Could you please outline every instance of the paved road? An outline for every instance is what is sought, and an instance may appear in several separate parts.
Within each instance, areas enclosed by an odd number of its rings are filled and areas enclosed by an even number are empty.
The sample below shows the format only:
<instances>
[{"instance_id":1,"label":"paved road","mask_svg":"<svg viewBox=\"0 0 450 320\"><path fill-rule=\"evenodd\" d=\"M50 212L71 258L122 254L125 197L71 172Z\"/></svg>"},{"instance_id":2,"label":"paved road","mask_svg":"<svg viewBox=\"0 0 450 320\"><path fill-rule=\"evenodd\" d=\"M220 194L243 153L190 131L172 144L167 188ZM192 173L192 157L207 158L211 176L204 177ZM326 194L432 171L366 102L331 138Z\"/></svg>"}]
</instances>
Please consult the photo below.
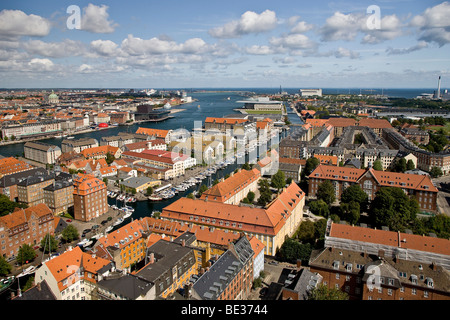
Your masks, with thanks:
<instances>
[{"instance_id":1,"label":"paved road","mask_svg":"<svg viewBox=\"0 0 450 320\"><path fill-rule=\"evenodd\" d=\"M437 187L439 191L438 195L437 200L438 211L443 214L450 216L450 176L444 176L438 178L432 179L433 183ZM447 188L443 188L444 186L446 184Z\"/></svg>"}]
</instances>

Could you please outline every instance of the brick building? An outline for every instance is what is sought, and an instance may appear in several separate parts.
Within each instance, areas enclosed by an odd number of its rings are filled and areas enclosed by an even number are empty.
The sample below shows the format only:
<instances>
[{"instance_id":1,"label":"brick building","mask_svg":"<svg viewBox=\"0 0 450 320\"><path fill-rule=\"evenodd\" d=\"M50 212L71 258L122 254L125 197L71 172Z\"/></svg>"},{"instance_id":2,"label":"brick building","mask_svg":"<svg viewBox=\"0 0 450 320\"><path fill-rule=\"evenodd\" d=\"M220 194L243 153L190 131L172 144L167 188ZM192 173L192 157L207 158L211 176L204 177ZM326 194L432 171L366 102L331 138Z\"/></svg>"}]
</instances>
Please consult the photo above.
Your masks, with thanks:
<instances>
[{"instance_id":1,"label":"brick building","mask_svg":"<svg viewBox=\"0 0 450 320\"><path fill-rule=\"evenodd\" d=\"M74 201L74 219L82 221L89 221L104 214L108 211L107 194L107 188L104 182L90 175L83 175L79 174L74 180L74 189L73 193Z\"/></svg>"},{"instance_id":2,"label":"brick building","mask_svg":"<svg viewBox=\"0 0 450 320\"><path fill-rule=\"evenodd\" d=\"M313 253L309 261L310 271L320 274L323 278L323 283L330 288L337 288L347 293L352 300L450 300L450 274L448 270L450 266L450 251L449 240L432 237L354 226L333 223L329 219L326 232L324 248Z\"/></svg>"},{"instance_id":3,"label":"brick building","mask_svg":"<svg viewBox=\"0 0 450 320\"><path fill-rule=\"evenodd\" d=\"M251 289L253 281L253 260L254 252L250 243L246 236L243 236L235 242L230 243L229 249L214 262L195 282L192 287L191 294L193 299L200 300L243 300L247 299Z\"/></svg>"},{"instance_id":4,"label":"brick building","mask_svg":"<svg viewBox=\"0 0 450 320\"><path fill-rule=\"evenodd\" d=\"M20 247L24 244L28 244L32 246L40 245L41 240L48 234L53 235L54 233L54 219L52 211L44 204L39 204L25 209L16 209L15 211L7 215L0 217L0 254L5 257L9 257L16 256Z\"/></svg>"},{"instance_id":5,"label":"brick building","mask_svg":"<svg viewBox=\"0 0 450 320\"><path fill-rule=\"evenodd\" d=\"M260 170L255 169L251 170L240 170L226 179L213 186L202 194L201 200L216 201L224 203L237 205L247 196L250 191L255 192L258 188L258 182L261 177Z\"/></svg>"},{"instance_id":6,"label":"brick building","mask_svg":"<svg viewBox=\"0 0 450 320\"><path fill-rule=\"evenodd\" d=\"M335 189L336 198L339 199L344 189L353 184L359 184L361 188L368 196L368 200L373 200L377 191L382 187L395 187L400 188L409 196L414 196L417 200L421 210L429 212L436 212L437 208L437 196L438 190L433 184L429 176L390 172L377 171L370 168L365 170L346 167L339 167L323 165L319 165L309 176L309 196L315 196L319 186L323 181L328 180L332 183Z\"/></svg>"}]
</instances>

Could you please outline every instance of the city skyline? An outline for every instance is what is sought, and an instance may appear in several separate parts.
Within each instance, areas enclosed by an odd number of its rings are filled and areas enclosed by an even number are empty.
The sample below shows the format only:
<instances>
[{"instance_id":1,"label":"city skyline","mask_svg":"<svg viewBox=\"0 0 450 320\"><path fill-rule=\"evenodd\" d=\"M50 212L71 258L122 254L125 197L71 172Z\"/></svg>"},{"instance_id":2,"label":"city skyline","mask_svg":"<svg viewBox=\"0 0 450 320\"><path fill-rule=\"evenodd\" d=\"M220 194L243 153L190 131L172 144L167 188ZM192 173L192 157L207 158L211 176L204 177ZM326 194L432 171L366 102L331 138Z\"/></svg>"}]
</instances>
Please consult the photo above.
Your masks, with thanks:
<instances>
[{"instance_id":1,"label":"city skyline","mask_svg":"<svg viewBox=\"0 0 450 320\"><path fill-rule=\"evenodd\" d=\"M316 1L312 3L293 1L230 1L223 3L201 1L129 2L109 1L73 1L3 1L0 10L0 69L3 76L0 82L0 88L140 88L253 87L394 88L436 88L438 76L442 77L442 89L448 88L450 75L448 48L450 41L450 2L436 1L390 0L353 2L345 1Z\"/></svg>"}]
</instances>

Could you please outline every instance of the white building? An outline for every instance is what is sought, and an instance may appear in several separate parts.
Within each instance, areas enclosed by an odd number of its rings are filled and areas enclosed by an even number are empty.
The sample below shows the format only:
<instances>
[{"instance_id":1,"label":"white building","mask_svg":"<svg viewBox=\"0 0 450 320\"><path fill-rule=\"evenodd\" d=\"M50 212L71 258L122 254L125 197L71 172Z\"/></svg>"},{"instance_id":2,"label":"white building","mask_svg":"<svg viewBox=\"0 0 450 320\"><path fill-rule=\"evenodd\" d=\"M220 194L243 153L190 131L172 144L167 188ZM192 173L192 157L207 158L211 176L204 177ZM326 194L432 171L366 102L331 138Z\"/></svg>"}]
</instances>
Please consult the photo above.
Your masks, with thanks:
<instances>
[{"instance_id":1,"label":"white building","mask_svg":"<svg viewBox=\"0 0 450 320\"><path fill-rule=\"evenodd\" d=\"M300 93L302 97L310 97L315 96L322 97L322 89L300 89Z\"/></svg>"}]
</instances>

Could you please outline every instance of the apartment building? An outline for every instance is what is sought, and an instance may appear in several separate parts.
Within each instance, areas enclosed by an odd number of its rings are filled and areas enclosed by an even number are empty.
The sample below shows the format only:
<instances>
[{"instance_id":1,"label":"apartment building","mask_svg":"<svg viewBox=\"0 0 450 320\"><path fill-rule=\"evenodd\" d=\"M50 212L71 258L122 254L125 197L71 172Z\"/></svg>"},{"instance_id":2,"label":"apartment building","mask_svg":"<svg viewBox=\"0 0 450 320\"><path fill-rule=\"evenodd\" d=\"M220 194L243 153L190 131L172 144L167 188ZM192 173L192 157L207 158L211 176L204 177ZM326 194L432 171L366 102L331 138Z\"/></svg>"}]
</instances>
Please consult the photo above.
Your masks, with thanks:
<instances>
[{"instance_id":1,"label":"apartment building","mask_svg":"<svg viewBox=\"0 0 450 320\"><path fill-rule=\"evenodd\" d=\"M8 157L0 159L0 178L4 176L5 176L33 169L33 166L21 160L19 160L13 157Z\"/></svg>"},{"instance_id":2,"label":"apartment building","mask_svg":"<svg viewBox=\"0 0 450 320\"><path fill-rule=\"evenodd\" d=\"M55 181L55 175L47 172L37 172L36 175L27 177L22 180L17 184L17 188L18 202L27 204L29 206L33 206L37 204L45 202L44 197L44 188L54 183Z\"/></svg>"},{"instance_id":3,"label":"apartment building","mask_svg":"<svg viewBox=\"0 0 450 320\"><path fill-rule=\"evenodd\" d=\"M122 154L123 159L128 159L133 161L133 163L139 163L144 164L148 167L152 167L157 171L159 171L163 173L162 179L168 179L177 177L184 174L185 172L184 160L175 158L174 160L170 155L164 156L161 153L161 156L153 154L132 152L127 152L127 151Z\"/></svg>"},{"instance_id":4,"label":"apartment building","mask_svg":"<svg viewBox=\"0 0 450 320\"><path fill-rule=\"evenodd\" d=\"M126 225L98 239L98 240L93 249L97 256L113 261L118 270L126 270L132 265L144 259L146 252L146 240L149 234L150 233L144 231L144 227L139 220L134 220Z\"/></svg>"},{"instance_id":5,"label":"apartment building","mask_svg":"<svg viewBox=\"0 0 450 320\"><path fill-rule=\"evenodd\" d=\"M165 298L174 293L177 289L182 288L189 283L191 277L197 274L195 254L193 249L187 246L183 243L171 242L164 240L160 240L147 248L147 264L139 270L133 273L135 275L154 284L155 288L155 293L157 297Z\"/></svg>"},{"instance_id":6,"label":"apartment building","mask_svg":"<svg viewBox=\"0 0 450 320\"><path fill-rule=\"evenodd\" d=\"M246 236L242 236L237 240L230 243L228 250L217 259L194 283L191 290L191 298L197 300L243 300L247 299L251 289L253 281L253 258L255 254L249 241Z\"/></svg>"},{"instance_id":7,"label":"apartment building","mask_svg":"<svg viewBox=\"0 0 450 320\"><path fill-rule=\"evenodd\" d=\"M136 134L145 135L151 137L155 139L163 139L167 145L171 140L171 135L173 131L174 130L168 130L156 129L139 127L137 131L136 130Z\"/></svg>"},{"instance_id":8,"label":"apartment building","mask_svg":"<svg viewBox=\"0 0 450 320\"><path fill-rule=\"evenodd\" d=\"M417 200L421 210L429 212L436 212L437 208L437 196L438 190L433 184L429 176L402 173L378 171L371 169L356 169L348 167L338 167L332 166L320 165L309 175L309 191L308 195L313 197L315 196L319 186L323 181L327 180L331 181L335 189L336 198L339 199L344 189L353 184L358 184L367 195L369 200L374 200L376 193L381 187L395 187L400 188L409 196L414 196Z\"/></svg>"},{"instance_id":9,"label":"apartment building","mask_svg":"<svg viewBox=\"0 0 450 320\"><path fill-rule=\"evenodd\" d=\"M330 288L337 288L349 294L350 299L361 300L450 300L450 275L448 271L450 258L449 240L421 235L373 229L365 227L332 223L329 219L326 232L324 248L312 254L309 265L311 272L316 272L323 277L323 283Z\"/></svg>"},{"instance_id":10,"label":"apartment building","mask_svg":"<svg viewBox=\"0 0 450 320\"><path fill-rule=\"evenodd\" d=\"M55 164L57 160L62 154L61 149L57 146L44 143L40 142L27 142L24 146L24 154L25 158L42 163L47 164Z\"/></svg>"},{"instance_id":11,"label":"apartment building","mask_svg":"<svg viewBox=\"0 0 450 320\"><path fill-rule=\"evenodd\" d=\"M73 248L69 247L69 249L62 254L47 261L43 262L41 267L36 270L35 277L35 283L40 283L45 281L57 300L90 300L97 297L97 283L105 277L115 270L114 264L109 260L86 253L77 246Z\"/></svg>"},{"instance_id":12,"label":"apartment building","mask_svg":"<svg viewBox=\"0 0 450 320\"><path fill-rule=\"evenodd\" d=\"M106 145L104 146L100 146L91 148L87 148L81 151L81 154L87 159L99 160L100 159L106 159L108 153L116 158L122 157L121 156L122 152L120 148L111 146L110 145Z\"/></svg>"},{"instance_id":13,"label":"apartment building","mask_svg":"<svg viewBox=\"0 0 450 320\"><path fill-rule=\"evenodd\" d=\"M74 189L73 193L74 203L74 219L86 222L102 215L108 211L107 195L105 183L91 175L82 175L80 174L74 178Z\"/></svg>"},{"instance_id":14,"label":"apartment building","mask_svg":"<svg viewBox=\"0 0 450 320\"><path fill-rule=\"evenodd\" d=\"M261 173L258 169L248 170L242 170L240 168L238 172L233 174L228 178L213 186L202 194L201 200L216 201L223 203L237 205L246 197L250 191L256 192L258 188L258 182L261 177Z\"/></svg>"},{"instance_id":15,"label":"apartment building","mask_svg":"<svg viewBox=\"0 0 450 320\"><path fill-rule=\"evenodd\" d=\"M63 154L64 153L69 152L73 150L77 153L81 153L84 149L93 148L95 148L99 146L99 144L97 140L92 138L83 138L81 139L64 139L61 144L61 149Z\"/></svg>"},{"instance_id":16,"label":"apartment building","mask_svg":"<svg viewBox=\"0 0 450 320\"><path fill-rule=\"evenodd\" d=\"M52 211L55 216L69 211L73 207L74 201L73 193L74 189L72 180L65 180L57 179L54 183L49 185L43 189L44 193L44 201Z\"/></svg>"},{"instance_id":17,"label":"apartment building","mask_svg":"<svg viewBox=\"0 0 450 320\"><path fill-rule=\"evenodd\" d=\"M26 209L21 209L17 208L11 213L0 217L0 254L4 257L12 257L17 256L20 247L25 244L31 245L33 247L40 244L41 241L47 234L54 235L54 217L52 212L46 204L41 203L30 207Z\"/></svg>"},{"instance_id":18,"label":"apartment building","mask_svg":"<svg viewBox=\"0 0 450 320\"><path fill-rule=\"evenodd\" d=\"M17 139L37 137L56 134L62 132L61 125L60 121L56 120L43 120L38 122L28 123L22 125L18 124L7 126L3 126L1 129L1 135L3 139L15 137Z\"/></svg>"},{"instance_id":19,"label":"apartment building","mask_svg":"<svg viewBox=\"0 0 450 320\"><path fill-rule=\"evenodd\" d=\"M43 168L33 168L26 171L23 171L12 174L5 175L0 178L0 193L8 197L12 201L18 201L17 184L21 181L30 177L46 174L48 172Z\"/></svg>"},{"instance_id":20,"label":"apartment building","mask_svg":"<svg viewBox=\"0 0 450 320\"><path fill-rule=\"evenodd\" d=\"M265 254L274 256L278 248L280 248L285 239L285 236L292 236L299 225L303 216L303 210L305 199L305 195L301 189L293 182L289 187L285 188L266 208L257 208L241 205L240 206L206 200L183 198L176 201L163 209L161 216L162 219L187 223L191 223L207 227L212 227L233 232L243 232L250 237L254 236L265 245Z\"/></svg>"}]
</instances>

